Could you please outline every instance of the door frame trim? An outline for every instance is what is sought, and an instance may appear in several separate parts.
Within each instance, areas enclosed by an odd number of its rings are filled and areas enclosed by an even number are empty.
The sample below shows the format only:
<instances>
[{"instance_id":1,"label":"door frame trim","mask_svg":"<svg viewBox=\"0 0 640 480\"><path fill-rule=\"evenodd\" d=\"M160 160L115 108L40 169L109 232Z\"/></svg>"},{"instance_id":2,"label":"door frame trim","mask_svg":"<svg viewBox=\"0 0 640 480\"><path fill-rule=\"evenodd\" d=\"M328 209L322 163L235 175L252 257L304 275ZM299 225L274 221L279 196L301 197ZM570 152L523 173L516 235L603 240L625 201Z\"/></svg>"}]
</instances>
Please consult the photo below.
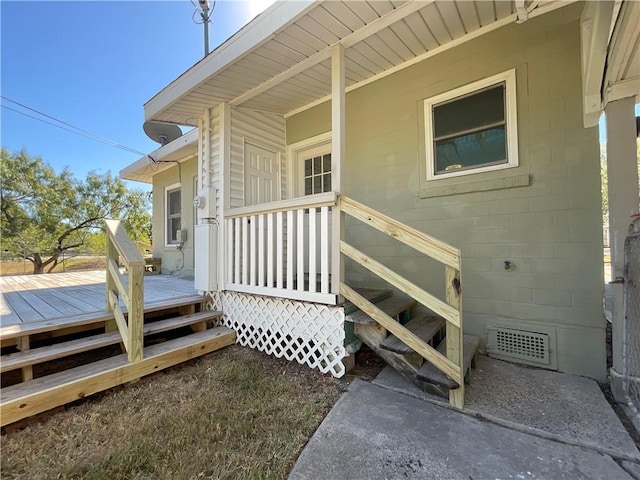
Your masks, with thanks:
<instances>
[{"instance_id":1,"label":"door frame trim","mask_svg":"<svg viewBox=\"0 0 640 480\"><path fill-rule=\"evenodd\" d=\"M328 143L331 148L332 131L327 131L327 132L305 139L287 146L287 171L290 172L287 181L287 185L289 193L289 198L294 198L304 196L300 194L298 186L299 182L299 171L297 159L297 154L301 151Z\"/></svg>"}]
</instances>

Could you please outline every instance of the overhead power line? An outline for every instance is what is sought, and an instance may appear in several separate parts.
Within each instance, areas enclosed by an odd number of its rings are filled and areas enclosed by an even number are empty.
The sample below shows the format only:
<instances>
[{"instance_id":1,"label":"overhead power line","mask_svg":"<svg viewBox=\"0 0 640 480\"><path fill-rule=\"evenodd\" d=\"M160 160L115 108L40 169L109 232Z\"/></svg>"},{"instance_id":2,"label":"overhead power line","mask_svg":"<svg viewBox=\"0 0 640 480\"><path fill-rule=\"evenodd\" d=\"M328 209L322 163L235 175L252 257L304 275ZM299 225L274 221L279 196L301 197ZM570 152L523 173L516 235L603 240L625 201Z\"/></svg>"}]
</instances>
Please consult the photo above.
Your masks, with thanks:
<instances>
[{"instance_id":1,"label":"overhead power line","mask_svg":"<svg viewBox=\"0 0 640 480\"><path fill-rule=\"evenodd\" d=\"M2 104L1 107L27 117L31 118L67 131L123 150L137 155L148 156L152 161L156 161L145 153L130 147L126 146L107 138L80 128L35 109L4 96L0 96L3 100L35 113L41 117L36 116L9 106Z\"/></svg>"}]
</instances>

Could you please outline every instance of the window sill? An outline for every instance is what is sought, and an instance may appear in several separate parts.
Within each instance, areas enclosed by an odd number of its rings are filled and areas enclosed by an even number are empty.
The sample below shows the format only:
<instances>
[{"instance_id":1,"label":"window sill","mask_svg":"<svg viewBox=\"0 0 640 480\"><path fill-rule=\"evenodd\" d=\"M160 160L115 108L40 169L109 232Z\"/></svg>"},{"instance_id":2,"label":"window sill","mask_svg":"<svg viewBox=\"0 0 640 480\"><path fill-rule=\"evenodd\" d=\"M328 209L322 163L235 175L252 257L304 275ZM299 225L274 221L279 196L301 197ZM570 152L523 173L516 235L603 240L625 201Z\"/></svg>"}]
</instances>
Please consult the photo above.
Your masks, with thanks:
<instances>
[{"instance_id":1,"label":"window sill","mask_svg":"<svg viewBox=\"0 0 640 480\"><path fill-rule=\"evenodd\" d=\"M419 198L429 198L468 193L488 191L528 186L531 184L530 174L522 174L508 177L491 179L479 181L462 183L444 186L426 187L420 189L419 194Z\"/></svg>"}]
</instances>

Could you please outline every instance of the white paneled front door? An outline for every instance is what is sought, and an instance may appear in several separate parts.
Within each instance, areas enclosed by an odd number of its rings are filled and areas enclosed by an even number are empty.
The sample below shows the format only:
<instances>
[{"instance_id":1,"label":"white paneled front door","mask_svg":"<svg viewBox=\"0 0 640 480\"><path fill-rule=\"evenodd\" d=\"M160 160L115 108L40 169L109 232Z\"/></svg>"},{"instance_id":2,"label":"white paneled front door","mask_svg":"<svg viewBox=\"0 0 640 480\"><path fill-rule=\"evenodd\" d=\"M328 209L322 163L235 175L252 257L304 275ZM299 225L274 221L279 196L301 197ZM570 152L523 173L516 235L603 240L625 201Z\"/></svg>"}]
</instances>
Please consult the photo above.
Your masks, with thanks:
<instances>
[{"instance_id":1,"label":"white paneled front door","mask_svg":"<svg viewBox=\"0 0 640 480\"><path fill-rule=\"evenodd\" d=\"M278 157L277 153L249 143L245 143L245 206L260 204L269 202L279 200L279 172Z\"/></svg>"}]
</instances>

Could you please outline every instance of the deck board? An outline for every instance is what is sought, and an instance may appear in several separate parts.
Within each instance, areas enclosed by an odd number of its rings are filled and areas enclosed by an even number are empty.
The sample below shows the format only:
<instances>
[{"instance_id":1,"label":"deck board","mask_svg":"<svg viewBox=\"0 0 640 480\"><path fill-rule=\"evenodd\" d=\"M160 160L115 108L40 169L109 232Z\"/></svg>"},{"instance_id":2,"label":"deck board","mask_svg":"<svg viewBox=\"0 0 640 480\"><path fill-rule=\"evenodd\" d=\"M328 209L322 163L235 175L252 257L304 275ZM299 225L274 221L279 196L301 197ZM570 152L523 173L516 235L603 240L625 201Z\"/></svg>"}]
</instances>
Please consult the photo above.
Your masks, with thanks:
<instances>
[{"instance_id":1,"label":"deck board","mask_svg":"<svg viewBox=\"0 0 640 480\"><path fill-rule=\"evenodd\" d=\"M5 326L57 318L66 316L105 311L105 270L86 272L73 272L33 275L8 276L0 277L0 326ZM172 277L168 275L144 276L144 304L197 294L193 284L193 279Z\"/></svg>"}]
</instances>

